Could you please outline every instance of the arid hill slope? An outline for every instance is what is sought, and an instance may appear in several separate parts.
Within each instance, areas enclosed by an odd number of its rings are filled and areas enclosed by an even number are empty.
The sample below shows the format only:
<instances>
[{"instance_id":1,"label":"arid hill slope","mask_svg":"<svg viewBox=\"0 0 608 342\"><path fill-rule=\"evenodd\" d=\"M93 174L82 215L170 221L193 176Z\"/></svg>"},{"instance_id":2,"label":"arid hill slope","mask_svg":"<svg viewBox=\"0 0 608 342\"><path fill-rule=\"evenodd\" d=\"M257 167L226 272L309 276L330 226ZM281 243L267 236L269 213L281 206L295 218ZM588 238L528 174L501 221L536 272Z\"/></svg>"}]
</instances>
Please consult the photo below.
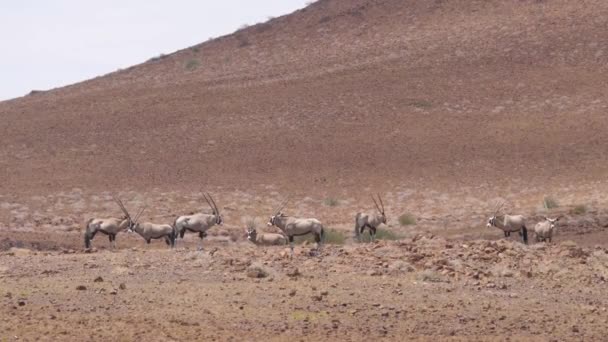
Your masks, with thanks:
<instances>
[{"instance_id":1,"label":"arid hill slope","mask_svg":"<svg viewBox=\"0 0 608 342\"><path fill-rule=\"evenodd\" d=\"M276 184L296 190L320 187L339 188L354 192L360 184L390 186L398 184L422 185L533 184L537 186L587 183L602 180L608 170L607 67L608 2L598 0L506 1L320 0L307 8L269 22L111 74L71 86L0 103L0 191L18 193L53 191L75 187L95 189L139 188L183 188L216 185L240 187Z\"/></svg>"}]
</instances>

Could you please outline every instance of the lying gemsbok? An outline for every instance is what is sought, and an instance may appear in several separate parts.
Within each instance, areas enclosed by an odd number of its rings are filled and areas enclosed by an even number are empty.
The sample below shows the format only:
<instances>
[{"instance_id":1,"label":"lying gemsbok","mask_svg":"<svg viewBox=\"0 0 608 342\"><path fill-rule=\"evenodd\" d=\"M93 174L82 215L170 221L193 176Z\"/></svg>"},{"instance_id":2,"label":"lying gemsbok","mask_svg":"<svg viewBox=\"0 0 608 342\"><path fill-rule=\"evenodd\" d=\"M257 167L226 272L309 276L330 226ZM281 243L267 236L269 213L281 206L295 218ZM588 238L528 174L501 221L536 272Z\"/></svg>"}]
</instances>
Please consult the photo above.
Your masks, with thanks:
<instances>
[{"instance_id":1,"label":"lying gemsbok","mask_svg":"<svg viewBox=\"0 0 608 342\"><path fill-rule=\"evenodd\" d=\"M175 240L177 236L175 228L168 224L158 224L147 222L140 223L139 220L146 207L142 207L134 220L133 220L123 204L119 202L121 209L128 218L129 222L128 227L128 232L136 232L145 240L147 244L150 244L151 240L164 238L166 244L173 248L175 244Z\"/></svg>"},{"instance_id":2,"label":"lying gemsbok","mask_svg":"<svg viewBox=\"0 0 608 342\"><path fill-rule=\"evenodd\" d=\"M91 248L91 241L95 236L99 232L108 236L112 248L116 248L116 234L129 228L130 222L130 217L125 213L121 218L92 218L87 221L85 231L84 238L85 248ZM113 196L114 200L122 210L122 202Z\"/></svg>"},{"instance_id":3,"label":"lying gemsbok","mask_svg":"<svg viewBox=\"0 0 608 342\"><path fill-rule=\"evenodd\" d=\"M379 194L377 194L378 199L380 203L381 207L378 204L372 194L372 199L374 203L378 213L357 213L355 220L355 235L358 241L361 242L361 236L364 232L367 227L370 232L370 240L373 242L375 238L377 227L382 224L386 224L387 222L384 205L381 198Z\"/></svg>"},{"instance_id":4,"label":"lying gemsbok","mask_svg":"<svg viewBox=\"0 0 608 342\"><path fill-rule=\"evenodd\" d=\"M310 234L314 234L318 249L321 248L324 238L324 228L322 224L319 220L312 218L298 218L287 216L281 212L284 207L287 203L289 199L286 199L273 213L268 222L268 226L275 226L282 230L282 231L289 239L291 255L293 256L294 246L294 237Z\"/></svg>"},{"instance_id":5,"label":"lying gemsbok","mask_svg":"<svg viewBox=\"0 0 608 342\"><path fill-rule=\"evenodd\" d=\"M201 213L190 215L186 215L177 217L174 222L174 226L178 235L183 239L186 231L195 232L199 233L200 241L198 249L202 251L202 243L208 229L215 225L223 225L223 218L220 213L219 209L211 195L207 193L203 193L203 196L212 211L212 214L205 214Z\"/></svg>"},{"instance_id":6,"label":"lying gemsbok","mask_svg":"<svg viewBox=\"0 0 608 342\"><path fill-rule=\"evenodd\" d=\"M504 202L500 203L497 203L494 213L488 220L486 227L490 228L495 227L503 230L505 237L509 237L512 232L518 232L523 238L523 242L528 245L528 236L525 218L523 215L498 215L504 203Z\"/></svg>"}]
</instances>

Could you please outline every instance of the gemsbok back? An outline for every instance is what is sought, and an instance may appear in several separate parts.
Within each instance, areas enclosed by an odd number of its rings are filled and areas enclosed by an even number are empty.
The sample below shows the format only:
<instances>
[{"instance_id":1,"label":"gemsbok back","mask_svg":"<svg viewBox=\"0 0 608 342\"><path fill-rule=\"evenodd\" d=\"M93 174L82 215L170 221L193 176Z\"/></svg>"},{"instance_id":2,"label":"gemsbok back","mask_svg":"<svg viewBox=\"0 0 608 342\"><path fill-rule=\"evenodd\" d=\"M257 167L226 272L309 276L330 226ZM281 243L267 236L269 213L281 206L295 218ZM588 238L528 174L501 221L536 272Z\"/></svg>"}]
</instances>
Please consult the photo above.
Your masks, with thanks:
<instances>
[{"instance_id":1,"label":"gemsbok back","mask_svg":"<svg viewBox=\"0 0 608 342\"><path fill-rule=\"evenodd\" d=\"M129 218L128 233L136 232L145 240L147 244L150 244L152 239L159 239L164 238L166 244L172 248L175 246L175 240L177 236L176 230L172 225L166 224L159 224L147 222L140 223L139 219L146 208L145 206L140 209L134 220L130 219L130 215L122 203L120 203L121 208L125 214Z\"/></svg>"},{"instance_id":2,"label":"gemsbok back","mask_svg":"<svg viewBox=\"0 0 608 342\"><path fill-rule=\"evenodd\" d=\"M203 196L212 211L212 214L196 213L198 214L178 216L173 223L178 235L183 239L186 231L194 232L199 234L200 240L198 249L202 250L202 245L204 237L207 236L206 231L215 225L223 225L223 218L217 205L212 197L209 193L203 193Z\"/></svg>"},{"instance_id":3,"label":"gemsbok back","mask_svg":"<svg viewBox=\"0 0 608 342\"><path fill-rule=\"evenodd\" d=\"M528 231L526 226L525 217L522 215L498 215L504 203L504 202L497 204L493 215L488 220L486 227L490 228L495 227L501 229L504 233L504 237L509 237L512 232L518 232L522 236L524 244L528 244Z\"/></svg>"},{"instance_id":4,"label":"gemsbok back","mask_svg":"<svg viewBox=\"0 0 608 342\"><path fill-rule=\"evenodd\" d=\"M379 206L372 194L372 199L378 212L368 213L357 213L355 220L355 235L358 241L361 242L361 236L364 232L367 227L370 233L370 240L373 242L375 238L377 227L382 224L386 224L387 220L383 203L381 198L379 194L377 194L378 200L381 204Z\"/></svg>"},{"instance_id":5,"label":"gemsbok back","mask_svg":"<svg viewBox=\"0 0 608 342\"><path fill-rule=\"evenodd\" d=\"M129 216L126 214L119 218L92 218L88 220L86 224L84 238L85 248L91 248L91 241L95 236L99 232L108 236L112 248L116 248L116 235L120 232L128 229L131 221ZM113 197L114 200L122 210L122 203L118 198Z\"/></svg>"},{"instance_id":6,"label":"gemsbok back","mask_svg":"<svg viewBox=\"0 0 608 342\"><path fill-rule=\"evenodd\" d=\"M281 212L288 201L288 198L280 205L278 209L274 211L267 224L269 226L276 226L287 236L290 246L291 256L293 256L294 246L294 237L303 235L312 234L315 236L315 240L317 244L317 248L321 249L324 238L324 228L321 222L314 218L298 218L287 216Z\"/></svg>"}]
</instances>

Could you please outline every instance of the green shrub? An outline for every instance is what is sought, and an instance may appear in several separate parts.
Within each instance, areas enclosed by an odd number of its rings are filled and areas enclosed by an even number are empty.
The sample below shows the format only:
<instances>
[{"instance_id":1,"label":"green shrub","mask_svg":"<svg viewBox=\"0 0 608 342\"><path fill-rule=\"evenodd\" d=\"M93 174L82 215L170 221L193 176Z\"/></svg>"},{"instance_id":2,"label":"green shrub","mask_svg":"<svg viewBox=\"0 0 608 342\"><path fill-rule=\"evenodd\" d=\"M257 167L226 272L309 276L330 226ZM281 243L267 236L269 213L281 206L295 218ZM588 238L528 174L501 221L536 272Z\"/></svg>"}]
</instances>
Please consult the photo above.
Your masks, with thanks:
<instances>
[{"instance_id":1,"label":"green shrub","mask_svg":"<svg viewBox=\"0 0 608 342\"><path fill-rule=\"evenodd\" d=\"M161 53L159 56L153 57L148 60L148 62L153 62L161 60L167 57L167 55Z\"/></svg>"},{"instance_id":2,"label":"green shrub","mask_svg":"<svg viewBox=\"0 0 608 342\"><path fill-rule=\"evenodd\" d=\"M545 196L543 199L543 205L545 209L553 209L559 207L559 206L558 202L554 198L549 196Z\"/></svg>"},{"instance_id":3,"label":"green shrub","mask_svg":"<svg viewBox=\"0 0 608 342\"><path fill-rule=\"evenodd\" d=\"M334 229L328 229L326 228L324 232L324 243L328 244L341 245L345 244L346 239L346 235L344 232ZM299 244L303 243L304 241L308 241L308 243L312 244L316 243L315 239L313 234L309 234L307 235L294 237L294 243Z\"/></svg>"},{"instance_id":4,"label":"green shrub","mask_svg":"<svg viewBox=\"0 0 608 342\"><path fill-rule=\"evenodd\" d=\"M416 220L414 216L408 213L407 213L400 215L398 219L401 226L415 225L416 224Z\"/></svg>"},{"instance_id":5,"label":"green shrub","mask_svg":"<svg viewBox=\"0 0 608 342\"><path fill-rule=\"evenodd\" d=\"M380 228L379 227L376 231L376 237L375 235L376 240L390 240L392 241L400 239L400 236L392 231ZM371 236L368 229L366 229L364 233L361 236L361 242L371 241Z\"/></svg>"},{"instance_id":6,"label":"green shrub","mask_svg":"<svg viewBox=\"0 0 608 342\"><path fill-rule=\"evenodd\" d=\"M327 206L331 207L335 207L339 205L339 200L334 198L327 198L324 200L324 204Z\"/></svg>"},{"instance_id":7,"label":"green shrub","mask_svg":"<svg viewBox=\"0 0 608 342\"><path fill-rule=\"evenodd\" d=\"M577 215L581 215L586 213L587 211L587 207L583 204L579 205L576 205L571 211L572 214Z\"/></svg>"},{"instance_id":8,"label":"green shrub","mask_svg":"<svg viewBox=\"0 0 608 342\"><path fill-rule=\"evenodd\" d=\"M392 231L380 228L378 228L376 232L376 239L383 240L397 240L401 237L399 235Z\"/></svg>"},{"instance_id":9,"label":"green shrub","mask_svg":"<svg viewBox=\"0 0 608 342\"><path fill-rule=\"evenodd\" d=\"M198 60L192 59L193 60L189 60L186 64L186 69L190 71L195 70L199 65L200 64Z\"/></svg>"}]
</instances>

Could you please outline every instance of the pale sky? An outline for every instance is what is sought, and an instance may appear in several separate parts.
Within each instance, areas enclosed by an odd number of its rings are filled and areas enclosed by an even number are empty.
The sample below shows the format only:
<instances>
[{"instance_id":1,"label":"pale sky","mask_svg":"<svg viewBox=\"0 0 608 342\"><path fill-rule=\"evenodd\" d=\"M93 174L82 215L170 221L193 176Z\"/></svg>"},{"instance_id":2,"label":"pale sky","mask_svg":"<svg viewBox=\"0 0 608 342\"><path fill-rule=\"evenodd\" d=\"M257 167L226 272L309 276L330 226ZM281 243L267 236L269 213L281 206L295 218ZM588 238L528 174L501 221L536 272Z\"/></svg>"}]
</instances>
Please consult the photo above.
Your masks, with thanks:
<instances>
[{"instance_id":1,"label":"pale sky","mask_svg":"<svg viewBox=\"0 0 608 342\"><path fill-rule=\"evenodd\" d=\"M250 25L265 21L269 18L287 14L305 6L311 0L96 0L0 0L0 101L25 95L32 90L45 90L74 83L143 62L162 53L168 53L206 41L210 37L216 37L230 33L246 24Z\"/></svg>"}]
</instances>

